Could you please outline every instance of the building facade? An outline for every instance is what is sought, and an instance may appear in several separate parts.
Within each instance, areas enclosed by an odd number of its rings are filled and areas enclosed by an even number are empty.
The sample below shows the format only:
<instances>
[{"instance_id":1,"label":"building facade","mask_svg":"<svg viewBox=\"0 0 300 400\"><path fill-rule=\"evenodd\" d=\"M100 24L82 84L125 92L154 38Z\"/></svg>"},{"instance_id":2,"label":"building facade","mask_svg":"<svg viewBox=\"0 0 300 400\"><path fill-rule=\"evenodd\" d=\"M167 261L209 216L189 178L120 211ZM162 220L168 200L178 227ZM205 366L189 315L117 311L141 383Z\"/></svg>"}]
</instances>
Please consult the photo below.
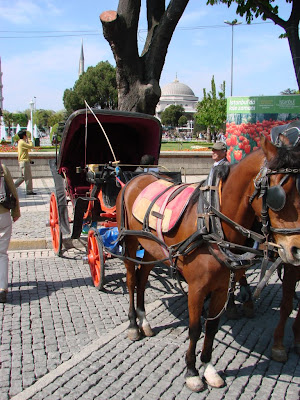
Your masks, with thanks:
<instances>
[{"instance_id":1,"label":"building facade","mask_svg":"<svg viewBox=\"0 0 300 400\"><path fill-rule=\"evenodd\" d=\"M156 117L160 118L161 113L170 105L180 105L183 107L188 118L193 116L193 114L197 111L196 109L197 103L199 99L194 93L192 89L187 85L182 83L176 78L174 81L164 86L161 91L161 96L156 108Z\"/></svg>"}]
</instances>

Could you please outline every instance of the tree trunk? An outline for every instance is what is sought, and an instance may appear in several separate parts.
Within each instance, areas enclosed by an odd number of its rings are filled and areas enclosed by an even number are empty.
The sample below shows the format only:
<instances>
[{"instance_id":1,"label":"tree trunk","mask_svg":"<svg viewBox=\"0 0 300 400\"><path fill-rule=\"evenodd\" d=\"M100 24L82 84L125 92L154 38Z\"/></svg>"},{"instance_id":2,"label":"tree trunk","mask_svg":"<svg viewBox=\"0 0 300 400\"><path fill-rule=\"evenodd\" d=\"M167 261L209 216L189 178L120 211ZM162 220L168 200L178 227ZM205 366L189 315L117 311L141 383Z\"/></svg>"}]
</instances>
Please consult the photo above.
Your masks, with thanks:
<instances>
[{"instance_id":1,"label":"tree trunk","mask_svg":"<svg viewBox=\"0 0 300 400\"><path fill-rule=\"evenodd\" d=\"M299 30L300 8L300 0L294 1L292 10L290 18L287 22L285 30L286 32L292 57L298 88L300 91L300 49Z\"/></svg>"},{"instance_id":2,"label":"tree trunk","mask_svg":"<svg viewBox=\"0 0 300 400\"><path fill-rule=\"evenodd\" d=\"M159 82L162 70L170 41L177 24L189 0L171 0L166 11L165 9L165 0L147 0L147 11L148 33L144 48L140 57L139 55L137 42L138 28L141 0L119 0L118 11L105 11L100 16L100 20L102 24L104 36L109 43L113 53L116 63L116 74L118 93L118 110L141 112L154 115L156 106L160 98L161 93Z\"/></svg>"}]
</instances>

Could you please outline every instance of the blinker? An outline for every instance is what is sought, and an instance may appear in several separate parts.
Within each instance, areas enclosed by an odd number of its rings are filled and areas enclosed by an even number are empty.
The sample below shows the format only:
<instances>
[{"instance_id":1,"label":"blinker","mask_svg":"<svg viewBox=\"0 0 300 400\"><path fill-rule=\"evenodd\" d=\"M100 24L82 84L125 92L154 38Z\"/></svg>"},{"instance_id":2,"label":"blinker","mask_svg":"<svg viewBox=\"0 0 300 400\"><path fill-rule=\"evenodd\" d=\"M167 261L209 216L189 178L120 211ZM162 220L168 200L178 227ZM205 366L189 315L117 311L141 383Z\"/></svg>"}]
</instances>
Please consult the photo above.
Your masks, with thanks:
<instances>
[{"instance_id":1,"label":"blinker","mask_svg":"<svg viewBox=\"0 0 300 400\"><path fill-rule=\"evenodd\" d=\"M270 187L268 188L266 198L266 202L268 207L274 211L279 211L284 207L286 200L286 194L284 190L281 185L275 185L277 186Z\"/></svg>"}]
</instances>

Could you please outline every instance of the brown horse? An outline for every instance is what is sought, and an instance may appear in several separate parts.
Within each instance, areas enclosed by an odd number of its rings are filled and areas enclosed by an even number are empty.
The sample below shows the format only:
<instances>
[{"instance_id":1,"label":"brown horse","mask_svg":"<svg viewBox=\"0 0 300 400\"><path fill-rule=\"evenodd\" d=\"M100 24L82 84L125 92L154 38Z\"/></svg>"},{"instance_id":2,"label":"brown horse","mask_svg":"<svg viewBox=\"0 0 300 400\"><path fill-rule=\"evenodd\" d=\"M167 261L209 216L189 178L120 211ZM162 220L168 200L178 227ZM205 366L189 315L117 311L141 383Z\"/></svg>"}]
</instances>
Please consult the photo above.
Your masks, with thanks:
<instances>
[{"instance_id":1,"label":"brown horse","mask_svg":"<svg viewBox=\"0 0 300 400\"><path fill-rule=\"evenodd\" d=\"M286 168L299 168L299 148L292 150L278 148L263 137L261 141L261 148L247 156L238 164L232 167L228 176L222 186L222 195L221 212L230 219L243 226L246 230L251 228L255 218L262 218L265 226L273 229L273 237L279 247L280 256L284 262L300 268L300 238L299 234L300 218L300 198L294 172L290 174ZM219 318L227 299L227 295L232 274L222 261L222 257L216 244L204 244L196 246L188 253L177 257L177 267L188 284L189 334L190 341L186 356L186 385L193 391L203 390L203 385L195 366L196 359L195 350L201 331L200 319L205 298L210 294L209 314L206 323L205 336L200 359L204 365L204 376L208 384L214 387L223 387L224 382L211 363L213 341L218 328ZM132 340L137 340L142 332L146 336L152 336L153 332L146 318L144 303L144 293L149 274L156 261L165 258L165 252L161 245L144 234L141 223L132 215L134 201L144 188L158 179L152 175L142 175L130 181L121 191L117 200L117 219L120 232L124 239L125 261L127 272L127 283L129 294L129 320L128 337ZM197 231L197 199L201 189L193 195L179 223L170 232L163 235L165 246L173 246L185 240ZM263 197L256 196L253 182L261 181L257 178L265 173L269 189L280 184L284 189L284 206L278 211L271 210L262 217ZM227 241L242 245L246 238L228 222L222 221L223 230ZM136 270L134 260L139 243L145 250L143 262ZM241 269L235 272L235 281L239 280L245 271ZM295 329L295 343L300 344L300 331ZM135 288L137 295L137 304L134 297ZM158 232L151 230L154 238ZM281 181L284 176L287 176L283 185ZM219 257L213 256L211 252L216 253Z\"/></svg>"}]
</instances>

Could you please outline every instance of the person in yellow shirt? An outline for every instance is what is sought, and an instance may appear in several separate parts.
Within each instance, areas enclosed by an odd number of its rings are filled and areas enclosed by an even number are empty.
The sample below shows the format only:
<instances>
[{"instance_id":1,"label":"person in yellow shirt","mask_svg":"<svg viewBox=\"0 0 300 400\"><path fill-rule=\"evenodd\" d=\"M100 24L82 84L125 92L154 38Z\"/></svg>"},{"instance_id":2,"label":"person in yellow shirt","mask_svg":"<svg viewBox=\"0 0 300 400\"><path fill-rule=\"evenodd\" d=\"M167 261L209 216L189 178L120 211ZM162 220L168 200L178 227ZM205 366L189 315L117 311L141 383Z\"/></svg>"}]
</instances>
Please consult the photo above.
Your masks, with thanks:
<instances>
[{"instance_id":1,"label":"person in yellow shirt","mask_svg":"<svg viewBox=\"0 0 300 400\"><path fill-rule=\"evenodd\" d=\"M19 187L25 180L26 190L26 195L34 195L36 194L33 190L32 178L29 154L28 155L30 149L34 148L33 144L27 135L27 131L21 130L18 134L20 139L18 142L18 160L21 171L22 176L15 181L15 188Z\"/></svg>"},{"instance_id":2,"label":"person in yellow shirt","mask_svg":"<svg viewBox=\"0 0 300 400\"><path fill-rule=\"evenodd\" d=\"M5 303L8 287L8 256L7 252L9 245L11 237L12 229L12 221L16 222L20 216L20 209L18 196L17 191L14 185L10 172L6 166L2 164L0 159L0 177L1 181L0 190L0 194L1 198L4 195L2 181L3 177L12 195L15 197L16 201L15 207L10 210L6 208L0 203L0 303Z\"/></svg>"}]
</instances>

